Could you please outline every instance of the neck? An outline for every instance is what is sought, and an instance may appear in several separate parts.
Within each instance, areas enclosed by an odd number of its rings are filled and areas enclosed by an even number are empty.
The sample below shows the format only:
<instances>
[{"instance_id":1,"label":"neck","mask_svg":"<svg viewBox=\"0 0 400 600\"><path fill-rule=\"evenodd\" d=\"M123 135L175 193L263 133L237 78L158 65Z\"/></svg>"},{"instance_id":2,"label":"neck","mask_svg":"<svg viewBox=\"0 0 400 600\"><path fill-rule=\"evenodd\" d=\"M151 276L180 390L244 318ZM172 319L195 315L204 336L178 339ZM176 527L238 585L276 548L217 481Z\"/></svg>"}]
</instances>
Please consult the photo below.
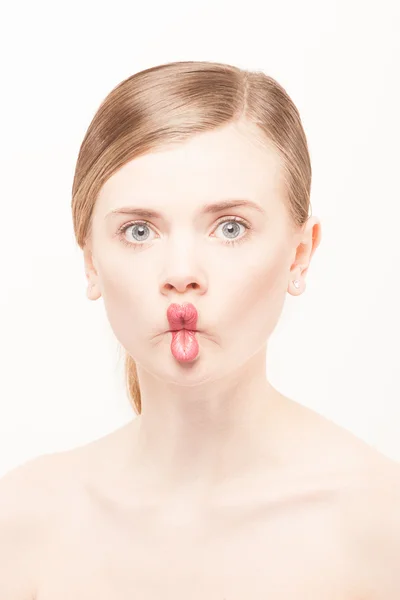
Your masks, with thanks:
<instances>
[{"instance_id":1,"label":"neck","mask_svg":"<svg viewBox=\"0 0 400 600\"><path fill-rule=\"evenodd\" d=\"M170 494L215 488L227 481L237 480L251 472L263 468L275 469L280 461L276 446L285 398L275 390L265 377L265 353L255 356L238 371L218 380L190 387L166 385L164 381L155 380L138 368L142 403L142 414L132 421L130 433L131 439L130 465L127 469L140 476L142 488L160 491Z\"/></svg>"}]
</instances>

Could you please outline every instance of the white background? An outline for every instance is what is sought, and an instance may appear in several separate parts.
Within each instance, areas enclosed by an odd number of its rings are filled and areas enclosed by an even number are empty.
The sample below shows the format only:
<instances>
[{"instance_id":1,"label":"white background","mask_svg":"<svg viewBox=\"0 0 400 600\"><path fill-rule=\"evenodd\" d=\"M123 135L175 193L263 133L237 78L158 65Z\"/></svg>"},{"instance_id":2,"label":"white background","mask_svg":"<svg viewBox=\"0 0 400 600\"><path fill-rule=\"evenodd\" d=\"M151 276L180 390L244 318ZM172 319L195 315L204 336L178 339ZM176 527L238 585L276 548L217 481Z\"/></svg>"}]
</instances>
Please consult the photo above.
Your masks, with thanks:
<instances>
[{"instance_id":1,"label":"white background","mask_svg":"<svg viewBox=\"0 0 400 600\"><path fill-rule=\"evenodd\" d=\"M280 81L299 108L308 139L313 169L312 212L322 220L322 240L307 275L306 293L296 298L288 295L281 320L270 341L268 356L268 377L280 391L338 423L394 459L400 460L399 306L400 278L399 221L400 123L400 3L396 0L379 2L302 0L234 3L209 1L197 5L189 3L80 2L75 4L42 2L8 3L1 16L1 107L0 366L0 473L41 454L72 448L111 432L134 416L124 389L123 362L118 357L118 343L108 325L102 299L91 303L87 298L83 258L72 233L71 188L79 146L99 104L119 82L138 71L162 63L179 60L201 60L227 62L247 69L260 69Z\"/></svg>"}]
</instances>

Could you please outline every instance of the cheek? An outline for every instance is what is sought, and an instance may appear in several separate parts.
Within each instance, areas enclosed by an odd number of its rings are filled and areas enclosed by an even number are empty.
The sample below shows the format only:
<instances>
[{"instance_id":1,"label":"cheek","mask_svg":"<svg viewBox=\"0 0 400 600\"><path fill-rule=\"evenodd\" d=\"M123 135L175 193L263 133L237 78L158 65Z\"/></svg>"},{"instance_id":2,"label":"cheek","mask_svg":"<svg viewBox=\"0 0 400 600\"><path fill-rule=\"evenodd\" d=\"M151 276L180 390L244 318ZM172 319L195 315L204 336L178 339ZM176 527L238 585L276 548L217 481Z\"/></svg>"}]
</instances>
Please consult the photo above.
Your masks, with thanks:
<instances>
[{"instance_id":1,"label":"cheek","mask_svg":"<svg viewBox=\"0 0 400 600\"><path fill-rule=\"evenodd\" d=\"M149 288L150 282L145 279L150 277L150 270L145 268L143 261L137 260L130 254L129 250L122 251L113 247L103 253L99 262L100 267L99 273L102 284L102 295L106 305L111 307L116 306L123 311L125 307L130 307L131 312L135 312L137 307L143 302L143 297Z\"/></svg>"},{"instance_id":2,"label":"cheek","mask_svg":"<svg viewBox=\"0 0 400 600\"><path fill-rule=\"evenodd\" d=\"M288 272L286 267L287 263L284 256L278 256L272 261L267 261L263 268L260 268L258 275L259 293L264 296L268 302L281 297L287 289L287 282Z\"/></svg>"},{"instance_id":3,"label":"cheek","mask_svg":"<svg viewBox=\"0 0 400 600\"><path fill-rule=\"evenodd\" d=\"M252 267L244 273L241 281L240 290L235 290L235 302L231 304L234 314L230 316L231 321L237 323L238 327L246 332L243 337L254 343L263 344L275 327L281 313L286 295L288 279L287 261L285 255L276 255L269 260L260 261L257 266ZM237 336L237 327L235 327L236 332Z\"/></svg>"},{"instance_id":4,"label":"cheek","mask_svg":"<svg viewBox=\"0 0 400 600\"><path fill-rule=\"evenodd\" d=\"M135 285L133 274L124 272L119 265L119 269L103 269L101 275L103 296L105 304L111 306L115 305L122 309L126 305L131 305L139 302L141 294L143 294L143 282L139 285ZM138 277L138 282L142 280Z\"/></svg>"},{"instance_id":5,"label":"cheek","mask_svg":"<svg viewBox=\"0 0 400 600\"><path fill-rule=\"evenodd\" d=\"M118 264L113 265L109 258L102 262L102 267L99 273L101 281L103 302L107 317L115 336L124 347L131 347L134 340L138 338L143 318L143 302L148 285L141 275L132 273L132 263L128 266L124 267L120 259Z\"/></svg>"}]
</instances>

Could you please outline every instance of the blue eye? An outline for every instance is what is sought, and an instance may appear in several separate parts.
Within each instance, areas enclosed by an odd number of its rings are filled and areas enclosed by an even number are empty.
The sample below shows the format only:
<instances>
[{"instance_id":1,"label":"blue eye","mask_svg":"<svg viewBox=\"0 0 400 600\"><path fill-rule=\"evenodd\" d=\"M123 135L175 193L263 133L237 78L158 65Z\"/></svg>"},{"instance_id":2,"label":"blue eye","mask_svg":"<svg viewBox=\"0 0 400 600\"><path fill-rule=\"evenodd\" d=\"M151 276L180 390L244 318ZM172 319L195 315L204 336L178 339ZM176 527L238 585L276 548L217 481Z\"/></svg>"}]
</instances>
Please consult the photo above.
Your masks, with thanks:
<instances>
[{"instance_id":1,"label":"blue eye","mask_svg":"<svg viewBox=\"0 0 400 600\"><path fill-rule=\"evenodd\" d=\"M247 225L242 222L235 220L230 219L219 224L217 228L221 225L223 225L222 230L226 235L238 235L234 233L241 230L239 224L248 229ZM223 240L223 244L230 244L237 243L236 237L231 238L233 239ZM244 238L239 238L242 239Z\"/></svg>"},{"instance_id":2,"label":"blue eye","mask_svg":"<svg viewBox=\"0 0 400 600\"><path fill-rule=\"evenodd\" d=\"M147 241L148 235L148 233L146 236L146 229L150 230L149 226L147 224L143 223L135 223L133 224L128 224L125 228L124 226L120 232L125 233L127 229L132 227L132 231L133 235L138 235L134 239L141 242L142 241Z\"/></svg>"},{"instance_id":3,"label":"blue eye","mask_svg":"<svg viewBox=\"0 0 400 600\"><path fill-rule=\"evenodd\" d=\"M120 238L123 244L131 248L136 248L140 246L145 246L148 238L146 234L146 229L154 231L146 221L136 221L125 224L118 230L116 235ZM232 246L248 239L252 230L252 227L239 217L223 217L218 221L216 229L222 224L224 224L223 231L225 235L234 235L236 230L240 230L239 225L242 225L249 233L243 236L238 239L234 238L232 239L222 240L223 244ZM135 237L136 241L129 242L125 236L126 231L132 227L132 232ZM138 240L143 239L143 242Z\"/></svg>"}]
</instances>

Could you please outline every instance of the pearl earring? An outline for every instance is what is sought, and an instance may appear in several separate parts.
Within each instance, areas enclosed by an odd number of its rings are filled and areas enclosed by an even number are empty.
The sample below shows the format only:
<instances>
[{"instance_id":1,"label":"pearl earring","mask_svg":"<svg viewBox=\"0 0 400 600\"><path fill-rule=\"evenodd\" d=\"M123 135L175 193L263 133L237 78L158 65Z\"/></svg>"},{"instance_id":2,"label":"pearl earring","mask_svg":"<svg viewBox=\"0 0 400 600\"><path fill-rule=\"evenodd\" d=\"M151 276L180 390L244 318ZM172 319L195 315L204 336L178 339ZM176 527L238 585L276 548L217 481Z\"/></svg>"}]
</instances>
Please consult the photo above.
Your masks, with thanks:
<instances>
[{"instance_id":1,"label":"pearl earring","mask_svg":"<svg viewBox=\"0 0 400 600\"><path fill-rule=\"evenodd\" d=\"M299 289L300 285L300 281L299 280L295 280L294 279L293 284L296 289Z\"/></svg>"}]
</instances>

